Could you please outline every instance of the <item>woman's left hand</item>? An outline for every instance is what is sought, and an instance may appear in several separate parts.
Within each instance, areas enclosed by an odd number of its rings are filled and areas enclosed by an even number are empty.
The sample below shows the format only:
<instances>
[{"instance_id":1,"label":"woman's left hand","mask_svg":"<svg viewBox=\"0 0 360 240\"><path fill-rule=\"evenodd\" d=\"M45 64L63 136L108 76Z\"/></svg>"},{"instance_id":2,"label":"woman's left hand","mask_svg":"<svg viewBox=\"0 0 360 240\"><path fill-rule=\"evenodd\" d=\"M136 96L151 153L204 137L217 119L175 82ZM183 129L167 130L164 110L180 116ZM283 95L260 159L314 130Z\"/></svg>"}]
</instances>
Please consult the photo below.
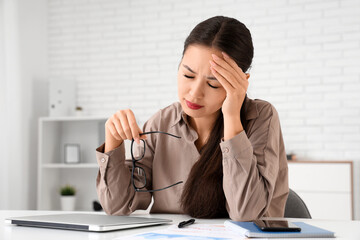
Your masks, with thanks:
<instances>
[{"instance_id":1,"label":"woman's left hand","mask_svg":"<svg viewBox=\"0 0 360 240\"><path fill-rule=\"evenodd\" d=\"M222 106L222 110L224 117L240 117L240 110L244 100L249 84L248 79L250 74L245 74L235 61L229 57L226 53L222 52L223 58L221 58L214 54L212 54L213 60L212 62L210 59L211 71L214 76L224 88L226 92L226 97L224 101Z\"/></svg>"}]
</instances>

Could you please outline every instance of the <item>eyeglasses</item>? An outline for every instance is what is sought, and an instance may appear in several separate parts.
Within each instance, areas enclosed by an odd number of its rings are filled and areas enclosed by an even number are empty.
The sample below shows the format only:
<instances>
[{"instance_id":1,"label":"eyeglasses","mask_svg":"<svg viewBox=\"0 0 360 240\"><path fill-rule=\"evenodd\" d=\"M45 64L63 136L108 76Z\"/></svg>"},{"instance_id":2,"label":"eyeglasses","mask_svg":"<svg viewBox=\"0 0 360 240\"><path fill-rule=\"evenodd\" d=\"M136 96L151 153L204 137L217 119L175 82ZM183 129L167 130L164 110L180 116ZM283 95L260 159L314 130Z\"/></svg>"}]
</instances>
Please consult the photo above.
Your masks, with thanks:
<instances>
[{"instance_id":1,"label":"eyeglasses","mask_svg":"<svg viewBox=\"0 0 360 240\"><path fill-rule=\"evenodd\" d=\"M131 178L132 184L136 192L154 192L164 190L184 182L180 181L176 183L166 187L160 189L150 190L143 190L146 186L147 185L146 174L145 170L141 167L140 166L136 166L136 163L144 158L145 154L145 149L146 145L144 140L140 138L140 151L137 158L133 155L135 155L133 150L134 140L135 139L132 139L131 146L132 168L132 173ZM181 137L168 133L160 131L153 131L149 132L146 132L139 134L142 135L157 133L164 134L177 138L181 138ZM134 180L136 179L137 181Z\"/></svg>"}]
</instances>

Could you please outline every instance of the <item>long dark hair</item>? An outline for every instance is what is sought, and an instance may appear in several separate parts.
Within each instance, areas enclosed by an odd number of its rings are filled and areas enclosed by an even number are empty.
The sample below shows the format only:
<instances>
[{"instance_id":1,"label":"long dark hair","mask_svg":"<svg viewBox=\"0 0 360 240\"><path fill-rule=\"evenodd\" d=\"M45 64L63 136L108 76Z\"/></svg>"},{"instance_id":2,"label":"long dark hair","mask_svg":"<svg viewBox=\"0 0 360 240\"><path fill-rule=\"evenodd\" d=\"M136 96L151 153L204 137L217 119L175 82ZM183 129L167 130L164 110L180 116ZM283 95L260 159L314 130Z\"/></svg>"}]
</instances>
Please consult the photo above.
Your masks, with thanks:
<instances>
[{"instance_id":1,"label":"long dark hair","mask_svg":"<svg viewBox=\"0 0 360 240\"><path fill-rule=\"evenodd\" d=\"M226 209L226 201L223 189L223 180L222 153L219 145L223 136L224 128L221 109L219 115L215 122L207 142L201 150L199 159L194 165L185 184L181 199L181 205L185 213L197 218L205 218L228 217L228 213ZM235 19L222 16L216 16L199 23L191 32L185 41L184 45L183 56L189 46L196 44L213 48L227 53L245 73L248 70L252 62L253 56L253 46L250 32L244 24ZM243 103L240 112L241 122L246 131L246 127L245 114L246 110Z\"/></svg>"}]
</instances>

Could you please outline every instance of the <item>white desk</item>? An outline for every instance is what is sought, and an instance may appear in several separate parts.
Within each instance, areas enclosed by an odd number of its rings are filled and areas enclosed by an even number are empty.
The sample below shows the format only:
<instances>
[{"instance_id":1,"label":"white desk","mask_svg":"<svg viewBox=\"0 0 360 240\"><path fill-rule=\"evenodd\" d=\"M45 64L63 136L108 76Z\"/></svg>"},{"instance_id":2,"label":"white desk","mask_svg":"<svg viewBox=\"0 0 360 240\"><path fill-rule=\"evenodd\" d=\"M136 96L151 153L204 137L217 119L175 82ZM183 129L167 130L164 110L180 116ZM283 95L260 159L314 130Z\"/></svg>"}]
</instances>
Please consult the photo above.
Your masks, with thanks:
<instances>
[{"instance_id":1,"label":"white desk","mask_svg":"<svg viewBox=\"0 0 360 240\"><path fill-rule=\"evenodd\" d=\"M33 215L54 214L65 212L53 211L16 211L0 210L0 239L5 240L33 239L40 240L74 239L79 240L85 239L98 240L105 240L128 235L157 230L169 227L169 225L165 225L141 228L101 233L75 231L26 227L16 226L5 224L4 219L9 217ZM325 220L301 219L300 220L325 229L335 232L337 239L360 239L360 221L336 220ZM176 224L181 221L188 220L189 216L184 215L166 214L152 214L151 216L156 217L172 219L174 224ZM203 219L197 219L195 223L208 224L214 224L223 223L225 219L213 219L209 220Z\"/></svg>"}]
</instances>

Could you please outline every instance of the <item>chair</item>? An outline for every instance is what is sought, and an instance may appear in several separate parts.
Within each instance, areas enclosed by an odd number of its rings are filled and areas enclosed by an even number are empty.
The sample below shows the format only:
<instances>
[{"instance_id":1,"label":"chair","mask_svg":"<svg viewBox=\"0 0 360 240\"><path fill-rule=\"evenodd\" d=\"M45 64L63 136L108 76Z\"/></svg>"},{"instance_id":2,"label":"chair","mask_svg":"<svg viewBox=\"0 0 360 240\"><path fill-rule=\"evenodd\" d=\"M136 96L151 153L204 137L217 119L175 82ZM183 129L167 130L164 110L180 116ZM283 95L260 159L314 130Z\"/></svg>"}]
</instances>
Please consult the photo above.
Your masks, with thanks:
<instances>
[{"instance_id":1,"label":"chair","mask_svg":"<svg viewBox=\"0 0 360 240\"><path fill-rule=\"evenodd\" d=\"M311 220L311 216L309 211L304 202L300 197L300 196L296 194L293 190L289 189L289 193L285 208L285 212L284 217L289 218L310 218Z\"/></svg>"}]
</instances>

